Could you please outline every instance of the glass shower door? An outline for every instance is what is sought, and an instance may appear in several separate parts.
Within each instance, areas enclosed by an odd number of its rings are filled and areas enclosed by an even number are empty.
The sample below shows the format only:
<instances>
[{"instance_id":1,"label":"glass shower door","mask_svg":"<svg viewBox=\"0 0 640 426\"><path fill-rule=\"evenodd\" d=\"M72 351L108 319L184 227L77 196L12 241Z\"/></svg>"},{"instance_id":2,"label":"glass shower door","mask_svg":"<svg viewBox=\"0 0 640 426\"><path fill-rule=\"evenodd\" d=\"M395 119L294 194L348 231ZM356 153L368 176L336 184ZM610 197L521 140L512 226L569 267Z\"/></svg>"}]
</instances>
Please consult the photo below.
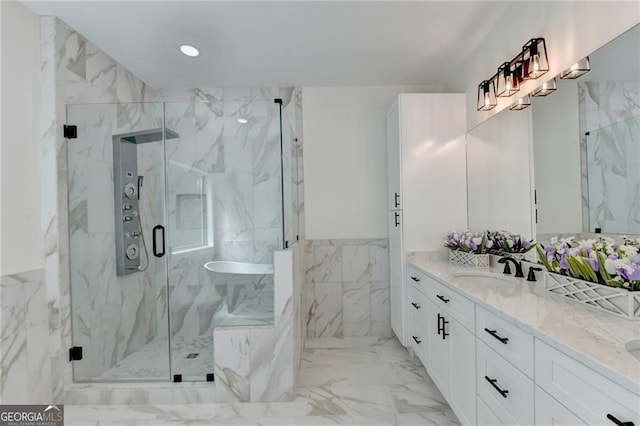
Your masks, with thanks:
<instances>
[{"instance_id":1,"label":"glass shower door","mask_svg":"<svg viewBox=\"0 0 640 426\"><path fill-rule=\"evenodd\" d=\"M73 362L74 380L79 381L168 380L170 375L167 291L167 260L163 256L162 231L165 221L164 137L162 104L83 104L67 106L67 123L77 126L77 139L68 139L69 255L71 295L72 345L82 348L83 358Z\"/></svg>"},{"instance_id":2,"label":"glass shower door","mask_svg":"<svg viewBox=\"0 0 640 426\"><path fill-rule=\"evenodd\" d=\"M282 189L279 105L272 101L239 100L180 103L166 103L166 126L181 137L166 141L167 188L166 207L168 215L169 301L171 344L171 373L174 380L191 381L213 380L214 362L213 329L222 326L273 324L273 249L282 249Z\"/></svg>"}]
</instances>

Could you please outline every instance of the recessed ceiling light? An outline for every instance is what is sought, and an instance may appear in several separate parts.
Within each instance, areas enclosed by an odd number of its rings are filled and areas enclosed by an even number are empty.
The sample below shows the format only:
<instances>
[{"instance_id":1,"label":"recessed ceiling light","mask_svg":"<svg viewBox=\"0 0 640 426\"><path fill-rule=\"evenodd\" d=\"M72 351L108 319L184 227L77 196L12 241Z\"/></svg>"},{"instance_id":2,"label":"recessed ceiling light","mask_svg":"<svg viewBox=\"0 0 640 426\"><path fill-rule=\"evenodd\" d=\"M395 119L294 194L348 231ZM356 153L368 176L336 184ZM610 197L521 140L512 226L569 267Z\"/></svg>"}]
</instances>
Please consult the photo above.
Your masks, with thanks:
<instances>
[{"instance_id":1,"label":"recessed ceiling light","mask_svg":"<svg viewBox=\"0 0 640 426\"><path fill-rule=\"evenodd\" d=\"M239 118L238 117L237 122L241 124L245 124L249 122L248 121L246 118Z\"/></svg>"},{"instance_id":2,"label":"recessed ceiling light","mask_svg":"<svg viewBox=\"0 0 640 426\"><path fill-rule=\"evenodd\" d=\"M180 46L180 51L185 55L191 57L196 57L200 55L200 53L198 49L193 46L185 44Z\"/></svg>"}]
</instances>

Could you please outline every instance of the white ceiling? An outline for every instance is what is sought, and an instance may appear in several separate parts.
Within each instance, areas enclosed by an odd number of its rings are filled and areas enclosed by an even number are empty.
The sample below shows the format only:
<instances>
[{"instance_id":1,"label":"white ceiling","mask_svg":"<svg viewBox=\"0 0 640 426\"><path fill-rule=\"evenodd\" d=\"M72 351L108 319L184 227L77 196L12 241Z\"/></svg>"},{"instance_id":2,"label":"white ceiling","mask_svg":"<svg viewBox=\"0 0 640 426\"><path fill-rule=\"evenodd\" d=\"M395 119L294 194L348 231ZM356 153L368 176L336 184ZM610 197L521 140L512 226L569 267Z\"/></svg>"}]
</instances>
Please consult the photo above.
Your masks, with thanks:
<instances>
[{"instance_id":1,"label":"white ceiling","mask_svg":"<svg viewBox=\"0 0 640 426\"><path fill-rule=\"evenodd\" d=\"M240 1L125 1L23 1L40 15L56 15L153 87L235 87L293 85L306 86L445 84L456 68L504 16L513 2L482 2L436 1L418 2L388 1L384 2ZM184 43L196 45L203 54L197 58L188 58L179 53L178 46Z\"/></svg>"}]
</instances>

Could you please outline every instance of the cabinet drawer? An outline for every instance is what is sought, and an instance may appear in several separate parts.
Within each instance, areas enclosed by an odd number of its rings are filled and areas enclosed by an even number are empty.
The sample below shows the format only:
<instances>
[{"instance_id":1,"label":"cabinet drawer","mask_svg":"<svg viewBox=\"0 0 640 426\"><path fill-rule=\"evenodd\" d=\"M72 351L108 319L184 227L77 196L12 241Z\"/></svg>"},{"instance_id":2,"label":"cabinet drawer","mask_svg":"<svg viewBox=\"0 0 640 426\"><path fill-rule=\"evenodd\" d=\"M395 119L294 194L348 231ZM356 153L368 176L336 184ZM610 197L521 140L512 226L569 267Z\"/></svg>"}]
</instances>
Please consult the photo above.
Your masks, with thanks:
<instances>
[{"instance_id":1,"label":"cabinet drawer","mask_svg":"<svg viewBox=\"0 0 640 426\"><path fill-rule=\"evenodd\" d=\"M503 423L517 425L532 425L534 421L534 382L477 338L477 391L479 396Z\"/></svg>"},{"instance_id":2,"label":"cabinet drawer","mask_svg":"<svg viewBox=\"0 0 640 426\"><path fill-rule=\"evenodd\" d=\"M410 313L408 320L409 340L410 346L423 363L425 363L426 357L427 335L426 336L427 328L427 317L422 313Z\"/></svg>"},{"instance_id":3,"label":"cabinet drawer","mask_svg":"<svg viewBox=\"0 0 640 426\"><path fill-rule=\"evenodd\" d=\"M411 267L407 267L407 277L408 287L414 286L418 291L424 295L427 295L427 289L429 278L423 273L418 271Z\"/></svg>"},{"instance_id":4,"label":"cabinet drawer","mask_svg":"<svg viewBox=\"0 0 640 426\"><path fill-rule=\"evenodd\" d=\"M535 338L535 382L553 397L588 424L608 425L615 426L615 421L610 416L623 423L632 421L636 426L640 425L640 396L634 394L623 388L572 358Z\"/></svg>"},{"instance_id":5,"label":"cabinet drawer","mask_svg":"<svg viewBox=\"0 0 640 426\"><path fill-rule=\"evenodd\" d=\"M475 316L474 318L475 307L474 303L468 299L452 290L448 287L432 279L427 277L428 281L428 294L438 308L447 312L457 319L463 326L473 332L475 329L474 324Z\"/></svg>"},{"instance_id":6,"label":"cabinet drawer","mask_svg":"<svg viewBox=\"0 0 640 426\"><path fill-rule=\"evenodd\" d=\"M569 410L554 399L543 390L537 386L535 388L535 424L542 426L550 425L559 426L587 426L587 423L584 422Z\"/></svg>"},{"instance_id":7,"label":"cabinet drawer","mask_svg":"<svg viewBox=\"0 0 640 426\"><path fill-rule=\"evenodd\" d=\"M409 315L414 314L423 313L427 310L426 303L427 299L414 285L410 285L408 292L408 302L407 311Z\"/></svg>"},{"instance_id":8,"label":"cabinet drawer","mask_svg":"<svg viewBox=\"0 0 640 426\"><path fill-rule=\"evenodd\" d=\"M533 357L534 349L533 336L522 330L515 325L479 306L476 309L476 336L486 343L490 347L523 372L529 377L533 379L533 368L534 362Z\"/></svg>"},{"instance_id":9,"label":"cabinet drawer","mask_svg":"<svg viewBox=\"0 0 640 426\"><path fill-rule=\"evenodd\" d=\"M481 398L477 398L477 425L482 426L498 426L507 425L507 423L502 422L487 406L482 400Z\"/></svg>"}]
</instances>

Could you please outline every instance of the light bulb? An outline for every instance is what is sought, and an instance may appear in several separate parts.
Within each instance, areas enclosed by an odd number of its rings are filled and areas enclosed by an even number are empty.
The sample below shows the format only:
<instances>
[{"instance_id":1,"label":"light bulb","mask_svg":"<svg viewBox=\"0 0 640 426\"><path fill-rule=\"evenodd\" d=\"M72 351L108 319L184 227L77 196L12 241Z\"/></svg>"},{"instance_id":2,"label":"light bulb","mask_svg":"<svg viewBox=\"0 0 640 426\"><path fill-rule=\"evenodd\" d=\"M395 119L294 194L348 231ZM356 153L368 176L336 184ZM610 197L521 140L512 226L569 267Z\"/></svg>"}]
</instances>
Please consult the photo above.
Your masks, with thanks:
<instances>
[{"instance_id":1,"label":"light bulb","mask_svg":"<svg viewBox=\"0 0 640 426\"><path fill-rule=\"evenodd\" d=\"M505 77L505 88L507 92L510 92L512 90L513 86L512 81L513 83L513 79L511 75L509 75Z\"/></svg>"},{"instance_id":2,"label":"light bulb","mask_svg":"<svg viewBox=\"0 0 640 426\"><path fill-rule=\"evenodd\" d=\"M488 92L485 92L484 95L484 102L485 106L489 106L491 105L491 101L490 96Z\"/></svg>"}]
</instances>

